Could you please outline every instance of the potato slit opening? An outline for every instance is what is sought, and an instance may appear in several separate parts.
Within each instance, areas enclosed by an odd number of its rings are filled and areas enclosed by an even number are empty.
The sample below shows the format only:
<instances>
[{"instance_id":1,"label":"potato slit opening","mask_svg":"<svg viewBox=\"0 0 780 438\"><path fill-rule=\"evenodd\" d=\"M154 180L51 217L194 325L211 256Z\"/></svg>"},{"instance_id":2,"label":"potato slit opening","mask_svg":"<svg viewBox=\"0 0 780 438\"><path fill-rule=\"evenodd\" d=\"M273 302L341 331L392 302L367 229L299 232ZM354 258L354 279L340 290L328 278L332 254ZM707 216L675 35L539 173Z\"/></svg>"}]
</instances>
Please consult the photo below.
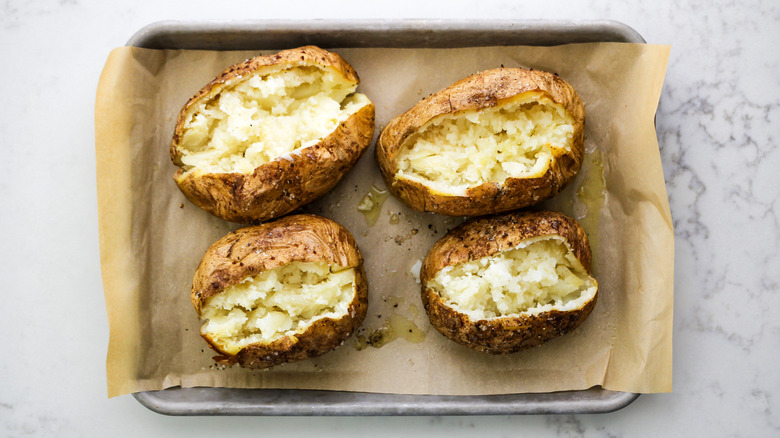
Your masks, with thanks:
<instances>
[{"instance_id":1,"label":"potato slit opening","mask_svg":"<svg viewBox=\"0 0 780 438\"><path fill-rule=\"evenodd\" d=\"M338 125L370 102L366 96L355 92L357 85L333 69L310 66L276 70L263 75L255 74L229 82L218 94L194 106L185 117L182 137L178 148L182 155L181 161L186 172L196 169L204 173L252 173L256 167L276 159L291 159L290 154L300 149L315 145L335 130Z\"/></svg>"},{"instance_id":2,"label":"potato slit opening","mask_svg":"<svg viewBox=\"0 0 780 438\"><path fill-rule=\"evenodd\" d=\"M292 262L245 279L239 284L229 287L206 301L201 314L206 321L200 331L227 353L236 354L242 348L253 343L269 343L284 336L304 332L314 321L324 318L338 319L348 314L350 304L355 296L355 269L331 266L324 262Z\"/></svg>"},{"instance_id":3,"label":"potato slit opening","mask_svg":"<svg viewBox=\"0 0 780 438\"><path fill-rule=\"evenodd\" d=\"M439 271L426 285L442 297L445 303L461 313L465 313L473 320L479 320L527 314L536 314L552 310L568 311L581 308L595 296L598 284L588 273L560 236L543 236L524 242L520 245L490 256L447 267Z\"/></svg>"},{"instance_id":4,"label":"potato slit opening","mask_svg":"<svg viewBox=\"0 0 780 438\"><path fill-rule=\"evenodd\" d=\"M538 177L544 174L549 167L551 159L571 150L573 142L574 121L563 106L554 102L540 92L525 92L508 101L491 108L465 111L439 116L426 123L420 130L405 141L398 154L398 171L395 177L411 179L445 194L464 195L468 188L489 182L502 183L509 177L518 178Z\"/></svg>"}]
</instances>

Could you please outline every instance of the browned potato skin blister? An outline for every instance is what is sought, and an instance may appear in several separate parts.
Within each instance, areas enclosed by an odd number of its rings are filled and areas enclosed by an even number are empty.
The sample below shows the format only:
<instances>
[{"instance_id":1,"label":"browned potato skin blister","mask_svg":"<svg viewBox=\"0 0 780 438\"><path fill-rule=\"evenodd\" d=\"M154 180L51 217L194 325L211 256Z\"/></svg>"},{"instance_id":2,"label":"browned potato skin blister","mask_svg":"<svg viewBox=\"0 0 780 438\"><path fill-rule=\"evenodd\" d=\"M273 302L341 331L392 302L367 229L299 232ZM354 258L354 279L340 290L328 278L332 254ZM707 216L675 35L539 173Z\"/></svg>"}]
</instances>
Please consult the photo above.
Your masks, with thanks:
<instances>
[{"instance_id":1,"label":"browned potato skin blister","mask_svg":"<svg viewBox=\"0 0 780 438\"><path fill-rule=\"evenodd\" d=\"M423 262L420 275L422 286L422 300L432 325L447 338L475 350L495 354L511 353L537 346L557 336L570 332L581 324L591 312L596 302L596 296L582 308L567 312L555 310L535 315L524 315L473 321L466 315L455 310L446 304L439 294L425 286L439 271L446 267L485 257L516 247L522 241L536 237L550 235L559 235L568 242L574 254L589 274L591 266L591 253L586 234L576 221L560 213L549 211L535 212L517 212L471 220L452 230L432 247Z\"/></svg>"},{"instance_id":2,"label":"browned potato skin blister","mask_svg":"<svg viewBox=\"0 0 780 438\"><path fill-rule=\"evenodd\" d=\"M369 146L374 132L375 107L370 103L344 121L329 135L317 144L291 155L293 160L277 159L259 166L251 174L231 173L214 173L184 176L184 169L179 169L173 177L183 193L191 202L209 213L226 220L239 223L257 223L281 216L318 198L334 187L355 164ZM220 93L229 81L267 69L271 71L283 67L288 68L301 66L322 65L333 67L349 80L359 82L358 76L352 67L337 54L312 46L308 46L282 51L277 54L256 57L231 67L204 87L186 103L179 114L169 153L174 163L182 167L181 154L178 149L184 133L184 122L191 107L203 100L208 100Z\"/></svg>"},{"instance_id":3,"label":"browned potato skin blister","mask_svg":"<svg viewBox=\"0 0 780 438\"><path fill-rule=\"evenodd\" d=\"M474 216L504 212L532 205L554 196L568 184L580 170L584 154L583 142L585 110L582 102L574 89L566 82L554 74L542 71L516 68L498 68L477 73L425 98L403 114L392 120L383 130L378 140L375 155L386 185L393 194L415 210L454 216ZM449 195L433 191L419 183L405 179L394 179L398 169L396 157L405 141L420 130L423 125L436 116L470 110L479 110L498 106L523 93L532 91L542 92L555 103L562 104L575 120L572 151L553 158L550 169L540 178L507 178L502 185L490 182L467 189L466 196Z\"/></svg>"},{"instance_id":4,"label":"browned potato skin blister","mask_svg":"<svg viewBox=\"0 0 780 438\"><path fill-rule=\"evenodd\" d=\"M223 352L204 336L210 347L221 354L214 359L227 365L237 364L249 368L264 368L319 356L337 347L356 330L365 317L368 303L368 285L363 265L363 258L353 237L346 228L329 219L313 215L293 215L272 222L240 229L224 237L212 245L207 251L196 271L191 292L192 303L199 315L207 299L246 278L291 262L314 262L321 261L347 268L355 268L356 296L350 304L348 314L337 320L326 318L315 321L305 332L292 336L286 336L267 344L251 344L232 356Z\"/></svg>"}]
</instances>

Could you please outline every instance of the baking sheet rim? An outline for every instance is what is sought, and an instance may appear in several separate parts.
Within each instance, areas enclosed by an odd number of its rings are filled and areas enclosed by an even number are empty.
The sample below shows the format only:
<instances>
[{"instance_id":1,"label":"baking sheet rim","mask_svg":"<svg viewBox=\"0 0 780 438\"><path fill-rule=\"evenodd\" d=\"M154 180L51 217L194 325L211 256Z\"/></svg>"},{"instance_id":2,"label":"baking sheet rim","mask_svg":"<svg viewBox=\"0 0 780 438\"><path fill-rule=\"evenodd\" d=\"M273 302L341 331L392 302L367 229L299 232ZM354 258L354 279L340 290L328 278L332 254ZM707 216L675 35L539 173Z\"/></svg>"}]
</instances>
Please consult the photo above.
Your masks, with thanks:
<instances>
[{"instance_id":1,"label":"baking sheet rim","mask_svg":"<svg viewBox=\"0 0 780 438\"><path fill-rule=\"evenodd\" d=\"M158 391L149 391L132 394L142 405L155 412L167 415L496 415L523 414L594 413L606 413L621 409L635 401L641 394L599 389L610 396L600 399L586 397L574 403L569 400L573 394L586 395L594 389L545 393L502 394L504 398L553 397L549 400L532 403L525 401L485 403L491 396L462 396L408 395L327 391L336 396L340 394L366 394L371 396L386 397L392 401L364 406L347 403L312 403L306 411L272 409L258 404L243 407L239 404L224 403L220 406L199 406L197 399L194 406L185 407L183 403L171 403L159 395L193 388L174 387ZM156 38L164 37L177 32L185 38L192 33L257 31L263 28L263 24L272 25L275 29L286 28L290 34L298 33L301 37L341 26L339 30L371 33L378 28L385 32L424 31L454 32L465 29L475 30L490 29L496 32L514 32L522 36L530 31L559 33L559 38L571 33L597 31L622 37L624 42L645 43L643 37L630 26L614 20L366 20L344 21L312 20L304 22L293 20L221 21L170 21L152 23L140 29L127 42L127 46L146 47ZM406 404L402 405L394 404L391 399L400 397L421 403L431 397L440 397L439 404L433 406ZM244 389L213 388L225 391L290 392L306 393L312 390ZM508 45L497 41L493 45ZM567 44L561 39L556 44ZM522 45L512 41L510 45ZM474 405L468 410L469 402Z\"/></svg>"}]
</instances>

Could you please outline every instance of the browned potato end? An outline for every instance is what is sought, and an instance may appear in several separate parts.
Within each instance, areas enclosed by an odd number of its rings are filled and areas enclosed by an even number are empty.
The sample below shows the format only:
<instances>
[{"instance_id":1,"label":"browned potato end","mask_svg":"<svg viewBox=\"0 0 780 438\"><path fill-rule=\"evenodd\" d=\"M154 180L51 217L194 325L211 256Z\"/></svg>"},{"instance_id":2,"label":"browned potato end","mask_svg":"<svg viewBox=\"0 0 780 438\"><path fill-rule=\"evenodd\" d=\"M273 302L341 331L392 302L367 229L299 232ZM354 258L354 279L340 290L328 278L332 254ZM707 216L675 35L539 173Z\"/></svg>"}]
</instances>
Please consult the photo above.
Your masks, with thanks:
<instances>
[{"instance_id":1,"label":"browned potato end","mask_svg":"<svg viewBox=\"0 0 780 438\"><path fill-rule=\"evenodd\" d=\"M432 325L447 338L475 350L496 354L510 353L537 346L555 337L572 331L586 319L596 304L598 283L590 274L591 255L586 234L576 221L560 213L546 211L530 213L518 212L469 221L452 230L433 246L424 260L421 271L422 300Z\"/></svg>"},{"instance_id":2,"label":"browned potato end","mask_svg":"<svg viewBox=\"0 0 780 438\"><path fill-rule=\"evenodd\" d=\"M278 217L312 201L331 189L354 165L370 144L374 127L374 106L366 96L356 92L359 80L353 68L337 54L312 46L306 46L252 59L230 67L189 100L179 114L170 149L171 159L180 168L173 178L186 197L199 207L223 219L240 223L255 223Z\"/></svg>"},{"instance_id":3,"label":"browned potato end","mask_svg":"<svg viewBox=\"0 0 780 438\"><path fill-rule=\"evenodd\" d=\"M578 174L583 158L584 106L573 87L553 73L515 68L499 68L478 73L462 80L424 99L388 124L382 132L377 144L376 157L387 186L393 194L415 210L457 216L484 215L512 210L535 204L555 195Z\"/></svg>"},{"instance_id":4,"label":"browned potato end","mask_svg":"<svg viewBox=\"0 0 780 438\"><path fill-rule=\"evenodd\" d=\"M339 346L356 330L366 315L368 286L363 266L363 258L351 234L334 221L314 215L294 215L264 224L241 229L222 238L208 249L195 274L192 290L192 302L199 316L204 320L200 334L219 355L214 360L228 365L237 364L249 368L265 368L319 356Z\"/></svg>"}]
</instances>

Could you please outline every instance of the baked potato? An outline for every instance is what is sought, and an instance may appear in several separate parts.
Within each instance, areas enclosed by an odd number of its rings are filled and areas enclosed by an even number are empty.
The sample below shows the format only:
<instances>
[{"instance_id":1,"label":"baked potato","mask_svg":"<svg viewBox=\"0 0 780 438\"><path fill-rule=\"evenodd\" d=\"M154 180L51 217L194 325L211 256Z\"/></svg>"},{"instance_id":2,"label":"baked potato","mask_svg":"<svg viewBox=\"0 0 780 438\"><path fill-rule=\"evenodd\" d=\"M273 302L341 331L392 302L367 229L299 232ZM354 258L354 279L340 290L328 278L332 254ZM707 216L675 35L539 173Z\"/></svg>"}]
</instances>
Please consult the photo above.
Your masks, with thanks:
<instances>
[{"instance_id":1,"label":"baked potato","mask_svg":"<svg viewBox=\"0 0 780 438\"><path fill-rule=\"evenodd\" d=\"M314 200L332 188L358 160L372 141L374 126L374 106L366 96L355 92L360 80L353 68L337 54L312 46L306 46L248 60L230 67L204 87L187 102L179 113L170 149L172 160L180 168L173 177L184 195L197 206L225 220L241 223L256 223L278 217Z\"/></svg>"},{"instance_id":2,"label":"baked potato","mask_svg":"<svg viewBox=\"0 0 780 438\"><path fill-rule=\"evenodd\" d=\"M319 356L337 347L355 331L366 315L368 286L363 266L363 259L353 237L348 230L332 220L312 215L293 215L269 222L240 229L220 239L207 250L195 273L191 294L192 304L204 322L201 327L200 334L219 355L214 358L219 363L257 369Z\"/></svg>"},{"instance_id":3,"label":"baked potato","mask_svg":"<svg viewBox=\"0 0 780 438\"><path fill-rule=\"evenodd\" d=\"M584 106L574 89L557 75L541 71L516 68L498 68L477 73L427 97L386 125L377 141L376 158L387 186L393 194L415 210L454 216L473 216L504 212L532 205L555 195L579 172L583 158Z\"/></svg>"},{"instance_id":4,"label":"baked potato","mask_svg":"<svg viewBox=\"0 0 780 438\"><path fill-rule=\"evenodd\" d=\"M586 234L576 221L560 213L544 211L528 213L517 212L469 221L452 230L430 249L421 267L422 300L432 326L449 339L475 350L496 354L510 353L536 346L576 328L587 318L596 303L598 283L590 274L591 254Z\"/></svg>"}]
</instances>

